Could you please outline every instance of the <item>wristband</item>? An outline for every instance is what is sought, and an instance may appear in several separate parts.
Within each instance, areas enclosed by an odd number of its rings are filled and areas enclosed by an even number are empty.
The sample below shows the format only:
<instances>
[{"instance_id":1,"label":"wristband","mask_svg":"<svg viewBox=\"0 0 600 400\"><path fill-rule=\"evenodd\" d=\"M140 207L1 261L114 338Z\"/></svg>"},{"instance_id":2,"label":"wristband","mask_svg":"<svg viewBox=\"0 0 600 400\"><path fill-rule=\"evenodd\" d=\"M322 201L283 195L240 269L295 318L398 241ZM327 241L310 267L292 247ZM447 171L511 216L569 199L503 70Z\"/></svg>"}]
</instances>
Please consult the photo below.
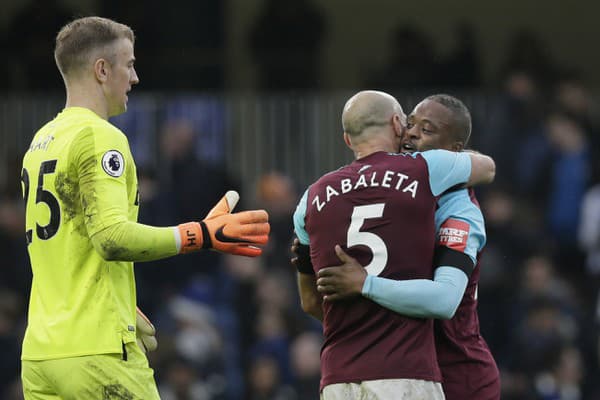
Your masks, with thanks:
<instances>
[{"instance_id":1,"label":"wristband","mask_svg":"<svg viewBox=\"0 0 600 400\"><path fill-rule=\"evenodd\" d=\"M299 244L296 251L297 257L296 265L298 272L305 274L309 274L313 275L315 274L312 263L310 257L310 246L301 244Z\"/></svg>"},{"instance_id":2,"label":"wristband","mask_svg":"<svg viewBox=\"0 0 600 400\"><path fill-rule=\"evenodd\" d=\"M209 235L203 236L203 230L200 223L196 222L190 222L178 225L179 232L181 244L179 254L186 254L191 252L198 251L202 249L205 241L203 240L205 237L209 237ZM210 239L208 239L208 243L210 244Z\"/></svg>"}]
</instances>

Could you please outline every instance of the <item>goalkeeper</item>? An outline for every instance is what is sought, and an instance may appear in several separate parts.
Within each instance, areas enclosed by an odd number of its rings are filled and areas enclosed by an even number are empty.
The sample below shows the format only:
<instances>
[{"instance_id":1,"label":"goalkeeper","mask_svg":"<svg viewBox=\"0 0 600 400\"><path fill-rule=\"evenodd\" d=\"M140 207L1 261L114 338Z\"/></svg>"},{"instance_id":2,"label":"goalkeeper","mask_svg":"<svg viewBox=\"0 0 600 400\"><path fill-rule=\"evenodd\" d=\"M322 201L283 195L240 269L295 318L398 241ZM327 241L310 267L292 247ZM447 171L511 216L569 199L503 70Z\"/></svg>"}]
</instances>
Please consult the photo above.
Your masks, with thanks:
<instances>
[{"instance_id":1,"label":"goalkeeper","mask_svg":"<svg viewBox=\"0 0 600 400\"><path fill-rule=\"evenodd\" d=\"M126 112L127 93L139 81L134 66L134 35L129 27L104 18L88 17L75 20L63 27L56 37L55 59L66 86L66 106L57 116L38 131L24 157L21 176L26 209L26 236L33 275L27 326L22 349L22 380L25 399L159 399L158 392L146 357L136 342L144 349L155 347L153 326L140 312L136 313L136 295L133 262L154 260L191 252L211 249L232 254L254 257L261 254L261 246L267 243L269 230L268 215L264 210L231 213L240 196L230 190L202 221L185 223L174 227L153 227L137 223L138 199L136 168L125 135L108 122L108 118ZM136 329L136 318L141 329Z\"/></svg>"}]
</instances>

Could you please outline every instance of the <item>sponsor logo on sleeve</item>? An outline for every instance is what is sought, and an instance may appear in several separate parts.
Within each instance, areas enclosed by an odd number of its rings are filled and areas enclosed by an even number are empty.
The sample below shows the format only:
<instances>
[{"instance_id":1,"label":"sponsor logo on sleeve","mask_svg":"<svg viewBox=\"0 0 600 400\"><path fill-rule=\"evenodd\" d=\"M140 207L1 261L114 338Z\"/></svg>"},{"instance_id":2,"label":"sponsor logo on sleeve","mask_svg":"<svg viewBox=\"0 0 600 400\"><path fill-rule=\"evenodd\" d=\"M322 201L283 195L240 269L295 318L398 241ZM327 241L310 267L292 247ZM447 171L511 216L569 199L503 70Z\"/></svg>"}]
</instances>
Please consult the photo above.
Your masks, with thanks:
<instances>
[{"instance_id":1,"label":"sponsor logo on sleeve","mask_svg":"<svg viewBox=\"0 0 600 400\"><path fill-rule=\"evenodd\" d=\"M438 232L438 245L445 246L457 251L464 252L466 248L470 229L470 226L467 222L450 218L442 224Z\"/></svg>"},{"instance_id":2,"label":"sponsor logo on sleeve","mask_svg":"<svg viewBox=\"0 0 600 400\"><path fill-rule=\"evenodd\" d=\"M123 174L124 168L124 161L123 157L121 153L115 150L109 150L103 155L102 160L102 166L105 172L109 175L113 177L119 177Z\"/></svg>"}]
</instances>

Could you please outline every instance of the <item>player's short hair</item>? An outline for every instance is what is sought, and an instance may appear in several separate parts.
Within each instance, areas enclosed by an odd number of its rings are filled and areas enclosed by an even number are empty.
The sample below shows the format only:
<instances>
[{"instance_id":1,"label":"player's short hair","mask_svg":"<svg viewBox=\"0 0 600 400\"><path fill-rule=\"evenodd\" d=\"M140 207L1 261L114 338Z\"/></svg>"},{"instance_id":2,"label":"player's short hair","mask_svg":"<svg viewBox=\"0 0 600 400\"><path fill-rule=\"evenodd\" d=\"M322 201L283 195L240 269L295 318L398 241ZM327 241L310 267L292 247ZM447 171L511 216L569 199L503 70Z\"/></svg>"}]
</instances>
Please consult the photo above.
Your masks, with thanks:
<instances>
[{"instance_id":1,"label":"player's short hair","mask_svg":"<svg viewBox=\"0 0 600 400\"><path fill-rule=\"evenodd\" d=\"M135 39L132 29L126 25L114 21L106 18L92 16L75 19L63 27L56 36L54 56L58 68L64 78L69 75L78 70L88 62L89 58L95 51L99 50L117 40L124 38L129 39L133 43ZM106 57L110 59L113 54L107 54Z\"/></svg>"},{"instance_id":2,"label":"player's short hair","mask_svg":"<svg viewBox=\"0 0 600 400\"><path fill-rule=\"evenodd\" d=\"M466 106L462 101L455 97L447 94L436 94L427 97L426 100L434 101L445 106L445 107L451 111L454 119L454 125L453 129L456 140L461 141L466 148L471 134L472 126L471 114Z\"/></svg>"}]
</instances>

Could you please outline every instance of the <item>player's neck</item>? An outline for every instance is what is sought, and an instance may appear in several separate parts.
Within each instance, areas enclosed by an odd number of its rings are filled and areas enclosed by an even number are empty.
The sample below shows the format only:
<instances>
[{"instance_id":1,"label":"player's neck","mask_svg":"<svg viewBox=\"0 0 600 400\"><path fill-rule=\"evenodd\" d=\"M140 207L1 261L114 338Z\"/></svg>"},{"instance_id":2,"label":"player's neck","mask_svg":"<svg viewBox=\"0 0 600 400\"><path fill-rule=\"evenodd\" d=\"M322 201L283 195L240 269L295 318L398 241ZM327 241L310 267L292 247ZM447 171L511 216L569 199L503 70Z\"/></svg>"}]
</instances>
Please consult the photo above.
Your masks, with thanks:
<instances>
[{"instance_id":1,"label":"player's neck","mask_svg":"<svg viewBox=\"0 0 600 400\"><path fill-rule=\"evenodd\" d=\"M379 141L377 142L365 142L358 145L354 146L353 150L355 155L355 159L360 159L368 156L374 153L382 151L387 152L397 152L398 148L394 148L393 144L389 143L385 141Z\"/></svg>"},{"instance_id":2,"label":"player's neck","mask_svg":"<svg viewBox=\"0 0 600 400\"><path fill-rule=\"evenodd\" d=\"M102 118L108 121L108 112L106 102L99 88L95 87L90 88L85 85L69 85L67 89L67 96L65 108L72 107L79 107L86 108L92 111Z\"/></svg>"}]
</instances>

